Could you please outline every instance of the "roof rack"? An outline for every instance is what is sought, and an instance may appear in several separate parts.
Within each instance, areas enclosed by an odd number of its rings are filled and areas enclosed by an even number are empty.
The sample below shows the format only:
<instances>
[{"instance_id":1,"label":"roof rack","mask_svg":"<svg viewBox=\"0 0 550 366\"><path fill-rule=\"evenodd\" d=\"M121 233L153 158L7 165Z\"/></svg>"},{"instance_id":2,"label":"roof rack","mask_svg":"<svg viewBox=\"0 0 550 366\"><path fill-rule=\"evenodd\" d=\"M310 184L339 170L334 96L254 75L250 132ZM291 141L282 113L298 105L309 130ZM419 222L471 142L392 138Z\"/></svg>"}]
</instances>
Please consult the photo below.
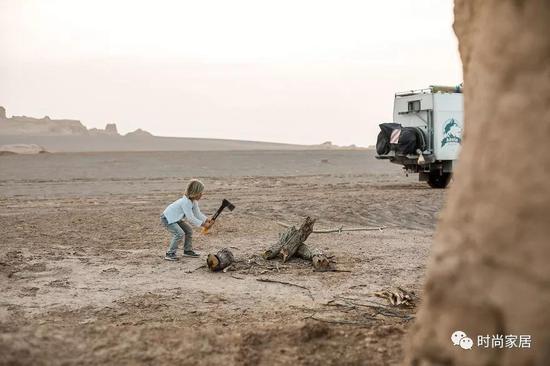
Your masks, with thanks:
<instances>
[{"instance_id":1,"label":"roof rack","mask_svg":"<svg viewBox=\"0 0 550 366\"><path fill-rule=\"evenodd\" d=\"M455 86L453 86L431 85L427 88L415 90L411 90L402 92L399 92L394 95L399 96L407 96L420 94L441 93L463 93L463 83L460 84Z\"/></svg>"},{"instance_id":2,"label":"roof rack","mask_svg":"<svg viewBox=\"0 0 550 366\"><path fill-rule=\"evenodd\" d=\"M399 92L394 95L396 96L405 96L421 94L428 94L432 92L431 88L425 88L423 89L411 90L407 91Z\"/></svg>"}]
</instances>

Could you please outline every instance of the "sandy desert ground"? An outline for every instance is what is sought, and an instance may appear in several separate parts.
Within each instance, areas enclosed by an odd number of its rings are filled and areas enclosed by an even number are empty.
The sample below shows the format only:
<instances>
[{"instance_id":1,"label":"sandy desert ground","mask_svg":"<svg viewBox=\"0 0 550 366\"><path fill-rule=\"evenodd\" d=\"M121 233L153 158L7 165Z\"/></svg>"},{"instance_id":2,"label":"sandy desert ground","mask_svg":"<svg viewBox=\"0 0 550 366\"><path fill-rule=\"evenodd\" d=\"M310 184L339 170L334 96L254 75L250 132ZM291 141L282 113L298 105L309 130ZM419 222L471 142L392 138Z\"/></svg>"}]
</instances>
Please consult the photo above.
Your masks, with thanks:
<instances>
[{"instance_id":1,"label":"sandy desert ground","mask_svg":"<svg viewBox=\"0 0 550 366\"><path fill-rule=\"evenodd\" d=\"M373 292L397 285L416 292L422 298L422 283L437 217L446 191L430 189L415 176L405 177L398 166L374 159L374 151L245 151L233 152L80 153L0 156L0 364L43 365L147 364L212 365L395 365L403 358L403 343L416 309L394 309L376 308L383 300L373 296ZM202 178L207 190L200 206L205 213L213 213L224 197L237 205L233 213L224 212L209 235L194 234L194 247L203 253L202 258L168 262L162 259L170 236L159 223L159 215L166 205L179 197L190 177ZM313 272L310 263L297 259L284 263L263 261L259 256L284 230L276 221L299 224L307 214L317 218L316 228L384 226L384 230L311 235L306 243L320 248L332 256L338 269L350 272ZM201 267L207 253L229 246L241 264L238 270L214 274ZM257 279L271 279L301 286L293 286Z\"/></svg>"}]
</instances>

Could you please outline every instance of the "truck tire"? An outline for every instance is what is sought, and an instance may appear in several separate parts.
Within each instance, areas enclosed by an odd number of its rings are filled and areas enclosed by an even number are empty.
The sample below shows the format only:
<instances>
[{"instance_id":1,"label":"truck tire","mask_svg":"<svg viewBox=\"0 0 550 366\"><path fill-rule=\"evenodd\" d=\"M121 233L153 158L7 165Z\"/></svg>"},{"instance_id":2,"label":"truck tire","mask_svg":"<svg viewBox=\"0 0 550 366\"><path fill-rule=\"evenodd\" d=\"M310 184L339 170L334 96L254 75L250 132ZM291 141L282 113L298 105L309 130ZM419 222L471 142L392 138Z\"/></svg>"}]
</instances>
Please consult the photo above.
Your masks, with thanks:
<instances>
[{"instance_id":1,"label":"truck tire","mask_svg":"<svg viewBox=\"0 0 550 366\"><path fill-rule=\"evenodd\" d=\"M435 172L430 172L428 179L428 183L431 188L435 188L440 189L446 188L450 181L451 177L451 173L445 172L433 171Z\"/></svg>"}]
</instances>

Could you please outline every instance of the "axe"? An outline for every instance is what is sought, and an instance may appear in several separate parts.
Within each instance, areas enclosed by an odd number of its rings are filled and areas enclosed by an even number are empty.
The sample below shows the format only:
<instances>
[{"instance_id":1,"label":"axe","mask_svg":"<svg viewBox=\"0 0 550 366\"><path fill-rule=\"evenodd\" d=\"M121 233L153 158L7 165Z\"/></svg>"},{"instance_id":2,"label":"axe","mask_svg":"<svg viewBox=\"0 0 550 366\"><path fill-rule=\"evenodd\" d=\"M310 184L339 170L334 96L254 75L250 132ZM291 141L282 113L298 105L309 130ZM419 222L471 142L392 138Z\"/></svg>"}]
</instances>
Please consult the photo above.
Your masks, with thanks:
<instances>
[{"instance_id":1,"label":"axe","mask_svg":"<svg viewBox=\"0 0 550 366\"><path fill-rule=\"evenodd\" d=\"M225 208L226 208L232 211L234 210L235 206L226 199L223 199L221 205L214 215L213 214L212 218L213 223ZM202 233L205 234L210 230L203 227L202 229Z\"/></svg>"}]
</instances>

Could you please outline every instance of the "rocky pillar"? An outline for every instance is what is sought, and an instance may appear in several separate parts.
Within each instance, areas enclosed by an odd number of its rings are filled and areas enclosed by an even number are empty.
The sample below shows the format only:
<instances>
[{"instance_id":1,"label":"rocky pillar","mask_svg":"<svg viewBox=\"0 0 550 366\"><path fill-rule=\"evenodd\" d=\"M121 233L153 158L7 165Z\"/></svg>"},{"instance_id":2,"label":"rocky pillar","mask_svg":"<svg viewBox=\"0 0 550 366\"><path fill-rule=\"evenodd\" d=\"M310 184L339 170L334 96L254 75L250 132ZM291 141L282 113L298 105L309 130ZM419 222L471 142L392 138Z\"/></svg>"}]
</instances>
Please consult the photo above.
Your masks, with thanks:
<instances>
[{"instance_id":1,"label":"rocky pillar","mask_svg":"<svg viewBox=\"0 0 550 366\"><path fill-rule=\"evenodd\" d=\"M550 0L455 0L455 28L464 69L465 95L465 129L464 144L454 182L440 220L427 275L423 302L410 336L406 365L550 365ZM493 335L531 335L530 348L518 348L517 340L512 348L498 348L500 343L493 344ZM465 350L451 342L451 334L458 329L473 339L473 349ZM478 336L490 335L489 348L478 347Z\"/></svg>"}]
</instances>

